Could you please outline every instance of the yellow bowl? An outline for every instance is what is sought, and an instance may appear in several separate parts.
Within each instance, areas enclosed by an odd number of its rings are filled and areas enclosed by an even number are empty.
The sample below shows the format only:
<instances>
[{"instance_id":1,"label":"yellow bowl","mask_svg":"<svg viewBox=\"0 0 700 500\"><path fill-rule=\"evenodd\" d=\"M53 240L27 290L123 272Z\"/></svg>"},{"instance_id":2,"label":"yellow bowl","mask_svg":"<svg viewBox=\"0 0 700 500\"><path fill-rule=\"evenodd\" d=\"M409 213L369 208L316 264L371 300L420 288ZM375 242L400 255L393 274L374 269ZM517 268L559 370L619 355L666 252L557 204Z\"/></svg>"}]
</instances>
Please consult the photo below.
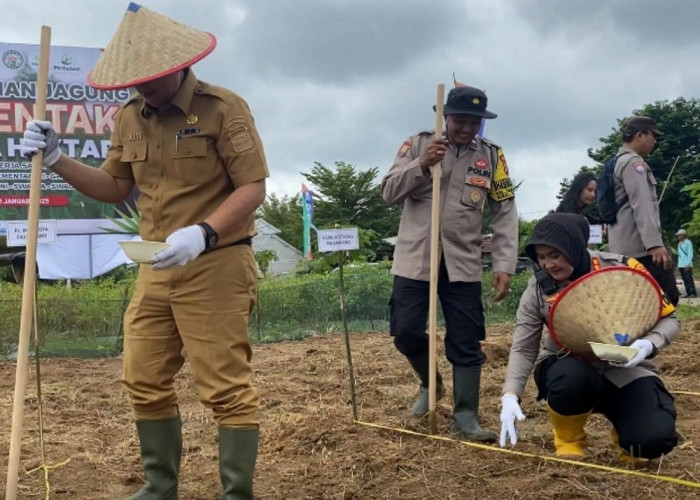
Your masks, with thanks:
<instances>
[{"instance_id":1,"label":"yellow bowl","mask_svg":"<svg viewBox=\"0 0 700 500\"><path fill-rule=\"evenodd\" d=\"M638 350L632 347L619 345L593 342L588 342L595 355L599 358L606 361L621 362L626 362L633 358L637 354Z\"/></svg>"},{"instance_id":2,"label":"yellow bowl","mask_svg":"<svg viewBox=\"0 0 700 500\"><path fill-rule=\"evenodd\" d=\"M151 241L135 241L120 241L119 243L129 259L136 263L151 263L155 254L169 246L167 243Z\"/></svg>"}]
</instances>

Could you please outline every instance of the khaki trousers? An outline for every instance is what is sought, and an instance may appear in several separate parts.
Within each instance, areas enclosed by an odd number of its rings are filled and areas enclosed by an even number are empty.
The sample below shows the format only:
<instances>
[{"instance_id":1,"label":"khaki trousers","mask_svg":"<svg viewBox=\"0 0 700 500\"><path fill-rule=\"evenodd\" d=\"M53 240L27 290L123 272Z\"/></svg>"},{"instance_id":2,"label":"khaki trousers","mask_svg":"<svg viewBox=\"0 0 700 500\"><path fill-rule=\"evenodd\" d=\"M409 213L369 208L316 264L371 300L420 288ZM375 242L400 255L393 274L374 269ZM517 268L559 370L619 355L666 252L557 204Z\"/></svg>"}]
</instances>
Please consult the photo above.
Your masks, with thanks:
<instances>
[{"instance_id":1,"label":"khaki trousers","mask_svg":"<svg viewBox=\"0 0 700 500\"><path fill-rule=\"evenodd\" d=\"M234 245L203 254L186 265L164 270L154 270L147 263L140 266L135 291L124 317L124 368L122 380L128 390L132 402L136 420L155 420L171 418L178 414L177 398L173 379L184 363L183 348L189 362L199 396L203 404L212 410L215 421L221 427L258 427L259 396L251 381L251 350L247 328L248 318L255 304L257 277L254 257L250 245Z\"/></svg>"}]
</instances>

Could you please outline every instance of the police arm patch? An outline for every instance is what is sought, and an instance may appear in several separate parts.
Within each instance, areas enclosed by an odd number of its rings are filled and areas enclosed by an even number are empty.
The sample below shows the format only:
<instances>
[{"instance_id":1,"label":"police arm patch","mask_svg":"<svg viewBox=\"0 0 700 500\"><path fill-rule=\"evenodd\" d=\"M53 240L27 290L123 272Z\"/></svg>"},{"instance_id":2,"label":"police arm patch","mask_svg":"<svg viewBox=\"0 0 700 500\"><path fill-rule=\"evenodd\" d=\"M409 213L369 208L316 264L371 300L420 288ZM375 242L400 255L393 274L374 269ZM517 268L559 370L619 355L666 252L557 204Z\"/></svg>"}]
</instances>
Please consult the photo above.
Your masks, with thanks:
<instances>
[{"instance_id":1,"label":"police arm patch","mask_svg":"<svg viewBox=\"0 0 700 500\"><path fill-rule=\"evenodd\" d=\"M507 163L502 149L498 148L498 160L490 188L489 195L493 200L498 202L507 200L515 196L512 182L510 178Z\"/></svg>"},{"instance_id":2,"label":"police arm patch","mask_svg":"<svg viewBox=\"0 0 700 500\"><path fill-rule=\"evenodd\" d=\"M405 140L402 144L397 154L399 158L403 158L407 155L410 150L412 146L412 142L409 140Z\"/></svg>"}]
</instances>

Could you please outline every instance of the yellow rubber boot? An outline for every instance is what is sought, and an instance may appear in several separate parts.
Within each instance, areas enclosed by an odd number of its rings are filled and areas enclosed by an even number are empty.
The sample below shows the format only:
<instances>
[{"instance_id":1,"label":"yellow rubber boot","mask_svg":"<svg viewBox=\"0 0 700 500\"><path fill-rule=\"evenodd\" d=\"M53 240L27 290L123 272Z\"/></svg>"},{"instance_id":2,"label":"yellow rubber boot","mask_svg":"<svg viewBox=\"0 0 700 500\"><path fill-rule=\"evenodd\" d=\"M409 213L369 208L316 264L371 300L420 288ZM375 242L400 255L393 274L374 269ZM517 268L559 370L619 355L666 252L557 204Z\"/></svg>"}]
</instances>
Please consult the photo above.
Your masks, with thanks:
<instances>
[{"instance_id":1,"label":"yellow rubber boot","mask_svg":"<svg viewBox=\"0 0 700 500\"><path fill-rule=\"evenodd\" d=\"M548 411L553 429L556 454L557 457L570 459L580 459L585 455L586 437L584 427L591 411L584 414L568 416L558 414L548 406Z\"/></svg>"},{"instance_id":2,"label":"yellow rubber boot","mask_svg":"<svg viewBox=\"0 0 700 500\"><path fill-rule=\"evenodd\" d=\"M621 448L619 442L619 436L614 426L611 431L611 438L613 443L619 452L618 457L621 462L634 466L643 466L648 464L649 460L644 458L632 456Z\"/></svg>"}]
</instances>

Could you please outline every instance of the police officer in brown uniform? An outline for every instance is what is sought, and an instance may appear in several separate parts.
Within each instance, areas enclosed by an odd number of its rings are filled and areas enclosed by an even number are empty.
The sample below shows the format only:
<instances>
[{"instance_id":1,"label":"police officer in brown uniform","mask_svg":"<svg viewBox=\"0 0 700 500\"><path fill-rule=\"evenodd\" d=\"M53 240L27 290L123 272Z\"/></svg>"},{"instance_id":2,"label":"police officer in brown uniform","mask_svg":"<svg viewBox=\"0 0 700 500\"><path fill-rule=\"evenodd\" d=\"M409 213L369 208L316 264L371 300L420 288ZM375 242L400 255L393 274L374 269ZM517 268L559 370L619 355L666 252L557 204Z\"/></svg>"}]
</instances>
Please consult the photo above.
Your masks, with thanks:
<instances>
[{"instance_id":1,"label":"police officer in brown uniform","mask_svg":"<svg viewBox=\"0 0 700 500\"><path fill-rule=\"evenodd\" d=\"M268 173L262 145L247 104L236 93L199 81L189 66L214 50L215 36L178 23L133 3L89 77L90 85L103 89L134 87L138 92L117 114L107 158L98 170L62 154L51 122L29 122L21 145L27 157L42 148L45 164L86 195L106 202L119 203L137 186L140 191L138 203L141 214L140 235L144 240L165 241L170 246L154 256L153 264L140 264L136 287L124 321L124 381L131 399L141 447L141 456L147 484L130 499L161 500L177 498L178 474L182 445L181 425L173 379L184 363L184 347L201 401L212 410L218 429L220 475L223 487L222 499L252 499L252 482L259 440L258 394L251 381L251 351L246 324L255 299L256 267L250 241L255 232L254 212L265 198L265 179Z\"/></svg>"},{"instance_id":2,"label":"police officer in brown uniform","mask_svg":"<svg viewBox=\"0 0 700 500\"><path fill-rule=\"evenodd\" d=\"M658 200L656 191L657 180L643 158L651 152L661 134L652 118L644 116L633 116L626 120L622 130L623 144L618 151L618 158L614 168L615 200L619 209L616 223L609 226L608 230L609 248L611 252L625 255L636 258L652 275L662 288L673 305L678 303L679 295L673 270L673 261L664 243L661 228Z\"/></svg>"},{"instance_id":3,"label":"police officer in brown uniform","mask_svg":"<svg viewBox=\"0 0 700 500\"><path fill-rule=\"evenodd\" d=\"M496 291L495 300L501 300L509 291L510 277L514 272L517 258L518 225L513 189L504 154L500 147L477 135L483 118L496 118L495 114L486 110L487 98L481 90L464 85L450 90L444 109L447 133L436 140L432 131L422 132L406 140L399 149L393 164L382 183L383 198L390 204L403 204L403 208L392 270L394 278L390 307L390 331L396 347L408 360L420 380L419 396L412 409L413 416L424 416L428 411L429 340L425 332L428 311L430 268L430 245L433 165L442 162L440 205L440 258L438 290L446 325L445 345L447 358L453 366L453 430L458 437L477 441L494 442L497 435L480 427L478 416L481 365L486 361L479 342L486 337L481 296L481 248L483 213L487 202L492 213L493 239L493 285ZM436 379L438 399L445 393L440 374Z\"/></svg>"}]
</instances>

